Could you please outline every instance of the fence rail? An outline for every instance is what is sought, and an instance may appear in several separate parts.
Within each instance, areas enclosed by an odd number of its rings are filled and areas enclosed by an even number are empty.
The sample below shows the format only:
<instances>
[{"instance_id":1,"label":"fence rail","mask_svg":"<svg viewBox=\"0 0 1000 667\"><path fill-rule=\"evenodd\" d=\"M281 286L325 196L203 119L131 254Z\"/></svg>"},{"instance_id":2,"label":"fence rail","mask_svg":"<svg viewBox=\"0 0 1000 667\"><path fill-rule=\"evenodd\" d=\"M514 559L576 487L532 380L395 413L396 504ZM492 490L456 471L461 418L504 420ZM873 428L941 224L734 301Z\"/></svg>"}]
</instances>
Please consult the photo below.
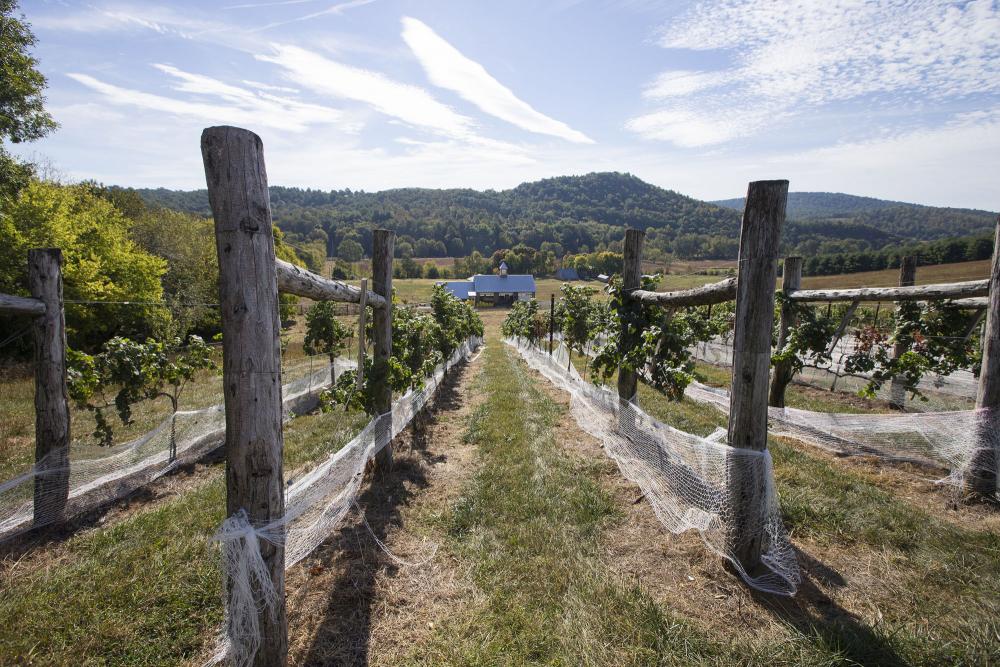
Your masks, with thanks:
<instances>
[{"instance_id":1,"label":"fence rail","mask_svg":"<svg viewBox=\"0 0 1000 667\"><path fill-rule=\"evenodd\" d=\"M279 291L320 301L331 301L351 303L362 303L362 294L359 288L344 282L325 278L307 270L279 259L275 261L277 284ZM367 304L377 308L385 308L386 300L383 296L368 290L367 297Z\"/></svg>"}]
</instances>

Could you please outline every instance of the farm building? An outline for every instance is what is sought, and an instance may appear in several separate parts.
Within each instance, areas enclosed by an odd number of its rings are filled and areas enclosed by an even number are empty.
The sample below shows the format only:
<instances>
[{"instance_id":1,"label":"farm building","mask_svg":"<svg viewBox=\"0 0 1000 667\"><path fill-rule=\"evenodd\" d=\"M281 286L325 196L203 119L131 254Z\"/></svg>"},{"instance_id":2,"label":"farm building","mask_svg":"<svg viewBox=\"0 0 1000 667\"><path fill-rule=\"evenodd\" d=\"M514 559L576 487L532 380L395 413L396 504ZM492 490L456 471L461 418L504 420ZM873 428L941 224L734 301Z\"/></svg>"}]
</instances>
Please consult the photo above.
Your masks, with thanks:
<instances>
[{"instance_id":1,"label":"farm building","mask_svg":"<svg viewBox=\"0 0 1000 667\"><path fill-rule=\"evenodd\" d=\"M579 274L576 268L562 268L558 270L556 275L557 279L565 281L576 281L581 279Z\"/></svg>"},{"instance_id":2,"label":"farm building","mask_svg":"<svg viewBox=\"0 0 1000 667\"><path fill-rule=\"evenodd\" d=\"M534 276L525 274L509 274L506 262L501 262L499 275L478 274L465 281L448 281L438 283L459 299L473 299L477 305L481 302L503 305L512 303L519 300L526 300L536 297L536 288Z\"/></svg>"}]
</instances>

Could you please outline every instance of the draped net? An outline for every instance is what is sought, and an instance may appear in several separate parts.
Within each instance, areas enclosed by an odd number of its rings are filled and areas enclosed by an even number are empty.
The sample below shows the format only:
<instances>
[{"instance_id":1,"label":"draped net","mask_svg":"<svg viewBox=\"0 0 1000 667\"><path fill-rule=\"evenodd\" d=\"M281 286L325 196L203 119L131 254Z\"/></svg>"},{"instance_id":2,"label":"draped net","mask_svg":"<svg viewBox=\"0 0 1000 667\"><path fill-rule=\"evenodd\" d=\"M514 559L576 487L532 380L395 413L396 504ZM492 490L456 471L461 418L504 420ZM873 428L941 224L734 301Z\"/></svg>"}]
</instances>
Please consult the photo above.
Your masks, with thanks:
<instances>
[{"instance_id":1,"label":"draped net","mask_svg":"<svg viewBox=\"0 0 1000 667\"><path fill-rule=\"evenodd\" d=\"M782 595L793 595L801 581L795 553L782 523L769 453L729 447L725 442L726 434L720 429L706 439L671 427L648 415L634 402L620 401L616 393L583 380L569 362L568 350L561 343L551 355L522 339L505 341L517 350L527 363L555 385L571 394L571 413L581 428L601 442L607 455L614 460L625 477L638 485L664 527L674 533L697 529L708 548L729 561L749 585L759 590ZM748 573L737 556L743 548L742 539L761 539L761 568ZM739 501L748 481L761 501L754 509Z\"/></svg>"},{"instance_id":2,"label":"draped net","mask_svg":"<svg viewBox=\"0 0 1000 667\"><path fill-rule=\"evenodd\" d=\"M129 494L179 466L197 461L219 445L225 433L225 417L221 381L217 378L210 399L218 403L198 410L182 410L166 417L148 432L133 440L110 447L89 446L79 443L71 444L69 448L53 451L21 474L0 484L0 539L8 538L28 529L67 519ZM310 407L321 390L330 385L333 378L358 365L352 360L337 357L331 367L326 356L297 361L282 369L283 382L282 395L286 417L296 410ZM43 488L36 494L36 482L40 479L47 482L67 480L70 496L65 507L61 507L61 493Z\"/></svg>"}]
</instances>

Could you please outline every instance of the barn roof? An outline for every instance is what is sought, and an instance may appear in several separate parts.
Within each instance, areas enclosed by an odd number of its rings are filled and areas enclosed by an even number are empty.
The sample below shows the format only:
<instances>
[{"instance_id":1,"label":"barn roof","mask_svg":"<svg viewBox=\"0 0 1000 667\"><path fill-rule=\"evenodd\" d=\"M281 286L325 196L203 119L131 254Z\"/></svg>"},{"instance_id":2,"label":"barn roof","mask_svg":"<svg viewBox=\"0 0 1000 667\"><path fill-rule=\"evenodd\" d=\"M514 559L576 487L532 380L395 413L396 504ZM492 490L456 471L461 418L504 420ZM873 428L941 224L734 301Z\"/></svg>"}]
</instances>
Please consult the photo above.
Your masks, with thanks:
<instances>
[{"instance_id":1,"label":"barn roof","mask_svg":"<svg viewBox=\"0 0 1000 667\"><path fill-rule=\"evenodd\" d=\"M438 284L443 285L446 290L459 299L468 299L474 292L473 287L473 283L470 279L463 281L447 281L439 282Z\"/></svg>"},{"instance_id":2,"label":"barn roof","mask_svg":"<svg viewBox=\"0 0 1000 667\"><path fill-rule=\"evenodd\" d=\"M536 289L533 275L477 275L473 276L474 291L479 294L500 292L507 293L534 293Z\"/></svg>"}]
</instances>

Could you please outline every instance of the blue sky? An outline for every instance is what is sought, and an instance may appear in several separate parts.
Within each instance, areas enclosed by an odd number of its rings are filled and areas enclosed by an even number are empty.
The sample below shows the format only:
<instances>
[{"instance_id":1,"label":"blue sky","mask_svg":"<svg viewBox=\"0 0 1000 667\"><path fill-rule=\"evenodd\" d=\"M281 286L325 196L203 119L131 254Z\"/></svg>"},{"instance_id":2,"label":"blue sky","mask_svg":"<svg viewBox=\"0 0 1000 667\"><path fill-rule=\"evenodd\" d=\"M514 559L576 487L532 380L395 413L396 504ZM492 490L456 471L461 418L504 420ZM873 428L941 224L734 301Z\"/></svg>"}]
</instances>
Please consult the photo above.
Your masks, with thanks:
<instances>
[{"instance_id":1,"label":"blue sky","mask_svg":"<svg viewBox=\"0 0 1000 667\"><path fill-rule=\"evenodd\" d=\"M17 151L50 163L62 177L136 186L205 187L198 143L202 127L218 124L240 125L261 134L271 184L374 190L402 186L504 188L537 178L609 170L627 171L653 183L708 200L741 195L751 179L788 178L794 191L839 191L929 204L1000 209L1000 6L997 1L947 2L940 0L810 0L762 3L756 0L473 2L382 0L232 0L223 2L21 0L39 40L36 54L49 81L48 103L61 128L51 136Z\"/></svg>"}]
</instances>

